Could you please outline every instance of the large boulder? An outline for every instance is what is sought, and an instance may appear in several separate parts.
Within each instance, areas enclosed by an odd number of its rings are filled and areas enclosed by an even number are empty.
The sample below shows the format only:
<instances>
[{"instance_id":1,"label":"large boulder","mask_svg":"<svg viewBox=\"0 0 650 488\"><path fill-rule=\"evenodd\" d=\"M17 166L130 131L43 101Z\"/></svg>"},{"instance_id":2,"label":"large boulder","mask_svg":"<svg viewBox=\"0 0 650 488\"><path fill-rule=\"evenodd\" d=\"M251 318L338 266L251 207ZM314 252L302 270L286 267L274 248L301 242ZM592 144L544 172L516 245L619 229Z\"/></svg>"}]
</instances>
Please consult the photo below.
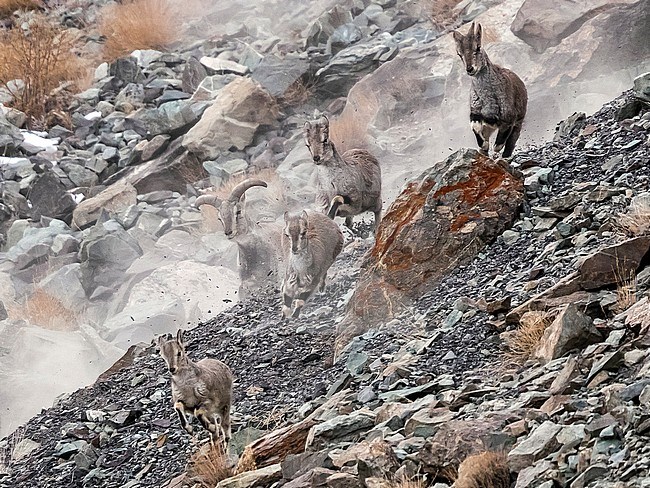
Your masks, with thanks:
<instances>
[{"instance_id":1,"label":"large boulder","mask_svg":"<svg viewBox=\"0 0 650 488\"><path fill-rule=\"evenodd\" d=\"M280 59L274 56L266 56L252 72L252 78L261 84L271 95L276 97L284 95L288 88L305 74L309 68L309 64L306 59L294 58L290 58Z\"/></svg>"},{"instance_id":2,"label":"large boulder","mask_svg":"<svg viewBox=\"0 0 650 488\"><path fill-rule=\"evenodd\" d=\"M138 243L131 235L126 232L122 226L112 219L102 224L91 228L89 233L82 243L79 253L81 281L87 296L91 296L94 290L100 285L110 289L114 289L115 283L121 280L124 272L143 252Z\"/></svg>"},{"instance_id":3,"label":"large boulder","mask_svg":"<svg viewBox=\"0 0 650 488\"><path fill-rule=\"evenodd\" d=\"M348 308L347 316L339 327L339 346L344 345L353 336L375 324L389 319L413 298L430 288L452 269L467 262L511 225L524 198L522 181L511 175L503 166L471 149L462 149L431 168L409 183L387 211L378 230L375 244L362 266L363 272Z\"/></svg>"},{"instance_id":4,"label":"large boulder","mask_svg":"<svg viewBox=\"0 0 650 488\"><path fill-rule=\"evenodd\" d=\"M56 237L72 233L70 228L64 222L57 220L52 220L47 227L35 228L26 227L24 231L22 237L6 252L5 257L15 265L16 269L21 270L35 265L44 263L53 252L52 248Z\"/></svg>"},{"instance_id":5,"label":"large boulder","mask_svg":"<svg viewBox=\"0 0 650 488\"><path fill-rule=\"evenodd\" d=\"M198 123L184 136L183 146L202 160L216 159L220 154L233 148L241 150L251 143L259 125L271 125L276 122L278 111L277 104L271 95L250 78L238 78L221 90L213 103L205 112Z\"/></svg>"},{"instance_id":6,"label":"large boulder","mask_svg":"<svg viewBox=\"0 0 650 488\"><path fill-rule=\"evenodd\" d=\"M128 207L137 203L136 199L137 193L135 188L127 182L120 181L107 188L97 195L81 202L73 212L73 222L75 226L82 229L96 222L103 208L113 214L121 212L127 209Z\"/></svg>"},{"instance_id":7,"label":"large boulder","mask_svg":"<svg viewBox=\"0 0 650 488\"><path fill-rule=\"evenodd\" d=\"M563 0L526 0L519 10L511 26L512 32L518 37L531 46L538 52L544 52L548 47L558 45L562 40L582 27L584 23L593 17L619 4L633 3L628 0L595 0L576 2L567 2Z\"/></svg>"},{"instance_id":8,"label":"large boulder","mask_svg":"<svg viewBox=\"0 0 650 488\"><path fill-rule=\"evenodd\" d=\"M564 308L556 318L551 325L547 327L541 340L534 353L534 357L548 361L561 357L574 348L581 348L596 342L602 340L602 336L594 326L591 318L579 311L576 305L572 303Z\"/></svg>"}]
</instances>

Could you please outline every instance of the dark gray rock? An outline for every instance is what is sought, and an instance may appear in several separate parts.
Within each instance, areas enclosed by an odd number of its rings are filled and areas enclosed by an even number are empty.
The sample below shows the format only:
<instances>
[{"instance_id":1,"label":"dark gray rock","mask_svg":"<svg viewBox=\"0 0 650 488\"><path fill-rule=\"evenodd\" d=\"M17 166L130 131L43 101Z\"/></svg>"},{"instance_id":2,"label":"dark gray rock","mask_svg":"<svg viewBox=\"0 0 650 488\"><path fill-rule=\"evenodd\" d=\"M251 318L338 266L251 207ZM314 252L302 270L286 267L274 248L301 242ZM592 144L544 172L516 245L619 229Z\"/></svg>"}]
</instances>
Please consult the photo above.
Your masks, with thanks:
<instances>
[{"instance_id":1,"label":"dark gray rock","mask_svg":"<svg viewBox=\"0 0 650 488\"><path fill-rule=\"evenodd\" d=\"M70 223L73 211L76 205L71 195L67 192L65 187L57 176L52 171L48 171L36 177L30 188L28 194L28 198L32 205L32 218L39 219L43 216L55 218ZM96 175L93 181L97 182Z\"/></svg>"},{"instance_id":2,"label":"dark gray rock","mask_svg":"<svg viewBox=\"0 0 650 488\"><path fill-rule=\"evenodd\" d=\"M184 67L181 80L182 80L182 90L187 93L194 93L200 84L207 75L207 71L204 66L200 63L198 59L194 57L190 57Z\"/></svg>"}]
</instances>

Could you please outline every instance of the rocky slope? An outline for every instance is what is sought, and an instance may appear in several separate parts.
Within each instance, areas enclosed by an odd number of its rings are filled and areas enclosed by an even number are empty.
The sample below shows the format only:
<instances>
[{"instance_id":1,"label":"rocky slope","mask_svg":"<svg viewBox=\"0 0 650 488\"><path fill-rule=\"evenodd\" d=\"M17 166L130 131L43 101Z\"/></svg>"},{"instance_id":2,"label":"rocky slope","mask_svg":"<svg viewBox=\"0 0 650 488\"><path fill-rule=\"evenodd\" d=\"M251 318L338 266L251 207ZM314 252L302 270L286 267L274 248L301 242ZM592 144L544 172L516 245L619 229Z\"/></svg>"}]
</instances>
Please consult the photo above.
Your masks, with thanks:
<instances>
[{"instance_id":1,"label":"rocky slope","mask_svg":"<svg viewBox=\"0 0 650 488\"><path fill-rule=\"evenodd\" d=\"M255 189L246 192L253 220L265 223L276 219L287 208L302 208L314 200L310 184L314 169L299 135L305 118L324 110L338 116L341 143L367 145L382 161L386 208L406 180L447 157L452 149L473 144L466 122L468 79L463 73L445 29L477 19L489 28L491 57L513 68L526 80L531 94L525 141L542 141L558 120L576 110L592 110L630 85L632 78L648 69L647 24L643 0L586 4L556 16L546 15L553 5L537 0L478 0L461 2L453 15L430 22L428 2L353 1L277 2L268 0L251 5L208 2L197 15L179 16L179 30L184 34L169 52L144 50L95 68L93 86L70 99L70 116L40 134L24 129L25 115L5 107L0 129L4 157L0 161L0 233L4 242L0 255L0 313L0 374L2 378L0 435L6 434L61 393L89 383L132 344L214 316L239 299L237 246L222 235L214 214L192 208L195 196L209 186L218 187L248 172L266 171L275 184L273 193ZM44 9L47 17L81 34L83 55L95 55L103 46L96 26L105 1L82 6L59 2ZM32 13L11 21L26 26ZM621 45L612 63L611 45ZM629 26L622 33L615 26Z\"/></svg>"},{"instance_id":2,"label":"rocky slope","mask_svg":"<svg viewBox=\"0 0 650 488\"><path fill-rule=\"evenodd\" d=\"M281 462L223 482L219 486L267 486L284 481L289 486L348 486L362 476L363 486L372 486L397 472L448 484L449 470L471 453L486 449L506 451L517 486L643 486L650 475L645 444L648 398L648 268L650 240L634 226L635 235L624 234L620 215L647 197L648 170L644 163L650 154L650 111L625 116L635 98L627 92L591 117L577 115L561 125L554 141L517 154L512 165L523 173L529 206L506 232L468 264L456 268L430 292L422 294L410 308L379 329L372 329L353 341L333 364L333 333L358 278L356 270L367 245L351 237L328 288L296 323L279 321L277 292L272 290L237 305L191 331L191 356L213 355L223 358L237 373L233 454L263 432L251 431L295 424L329 397L337 395L337 403L321 413L304 446ZM163 362L152 347L137 350L95 384L64 399L26 424L22 446L31 454L10 464L11 475L0 479L0 486L159 486L181 474L174 483L193 483L182 475L188 455L198 447L175 425ZM552 320L534 353L539 357L513 369L504 354L521 306L549 312ZM613 256L635 273L634 299L622 304L615 270L605 258ZM637 222L647 224L647 212ZM566 282L579 282L575 291Z\"/></svg>"},{"instance_id":3,"label":"rocky slope","mask_svg":"<svg viewBox=\"0 0 650 488\"><path fill-rule=\"evenodd\" d=\"M62 392L95 383L61 399L0 444L6 462L0 468L0 486L158 486L177 476L177 483L195 484L183 472L197 444L176 427L163 363L148 343L154 335L203 322L190 332L192 357L208 354L224 359L237 373L233 456L263 432L283 425L309 436L290 454L276 448L283 463L257 458L257 469L221 485L355 486L379 486L396 473L427 474L427 482L448 482L462 458L480 449L506 450L519 486L581 486L618 481L643 486L648 466L643 440L649 391L645 391L648 239L646 233L649 141L648 80L639 76L636 86L589 117L576 113L561 124L551 143L520 149L510 167L456 148L473 144L466 122L468 83L444 30L429 23L419 3L380 1L262 3L240 7L226 3L209 7L203 17L189 21L189 35L170 52L141 51L96 68L94 85L71 101L71 126L53 126L45 134L24 130L21 114L4 109L0 122L0 235L4 241L0 258L0 434L8 433ZM361 222L334 267L328 290L308 304L305 316L288 324L279 320L278 290L272 287L240 302L236 243L224 237L213 210L193 207L197 195L211 185L223 194L242 175L262 171L273 188L247 191L249 215L260 227L313 200L313 166L301 141L303 120L323 109L340 116L331 117L381 158L387 216L374 243ZM477 19L490 29L489 55L523 75L532 97L524 141L548 140L556 121L577 109L589 111L631 86L634 77L649 67L647 11L644 0L598 2L565 11L553 2L533 0L461 1L454 26ZM513 368L504 356L530 311L543 311L547 334L533 353L540 361ZM101 2L86 9L53 7L46 13L68 24L93 26ZM97 36L89 32L86 50L97 50ZM122 361L93 381L128 349Z\"/></svg>"}]
</instances>

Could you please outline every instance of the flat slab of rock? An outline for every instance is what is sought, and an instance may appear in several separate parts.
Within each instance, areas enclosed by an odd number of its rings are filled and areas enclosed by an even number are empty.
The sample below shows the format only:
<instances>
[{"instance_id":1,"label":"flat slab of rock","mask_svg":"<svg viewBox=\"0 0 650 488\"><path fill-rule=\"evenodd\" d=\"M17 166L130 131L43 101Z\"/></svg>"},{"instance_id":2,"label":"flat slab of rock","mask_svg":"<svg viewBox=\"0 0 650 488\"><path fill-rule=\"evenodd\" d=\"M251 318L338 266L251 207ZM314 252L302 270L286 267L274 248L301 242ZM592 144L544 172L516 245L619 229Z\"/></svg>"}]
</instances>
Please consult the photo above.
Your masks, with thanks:
<instances>
[{"instance_id":1,"label":"flat slab of rock","mask_svg":"<svg viewBox=\"0 0 650 488\"><path fill-rule=\"evenodd\" d=\"M219 482L216 486L218 488L244 488L262 486L269 486L282 478L281 464L275 464L259 469L245 472Z\"/></svg>"},{"instance_id":2,"label":"flat slab of rock","mask_svg":"<svg viewBox=\"0 0 650 488\"><path fill-rule=\"evenodd\" d=\"M81 202L76 208L73 213L73 223L78 229L83 229L96 222L103 208L110 213L115 214L124 211L130 206L136 204L136 189L130 184L124 181L120 181L107 188L97 195Z\"/></svg>"},{"instance_id":3,"label":"flat slab of rock","mask_svg":"<svg viewBox=\"0 0 650 488\"><path fill-rule=\"evenodd\" d=\"M562 430L562 426L549 421L546 421L539 426L526 438L515 446L508 455L508 460L511 470L518 472L531 465L536 461L543 458L554 450L560 445L555 436Z\"/></svg>"},{"instance_id":4,"label":"flat slab of rock","mask_svg":"<svg viewBox=\"0 0 650 488\"><path fill-rule=\"evenodd\" d=\"M580 278L579 282L581 287L586 290L591 290L614 284L633 276L650 249L650 237L642 236L627 240L621 243L601 249L587 258L581 265L579 269Z\"/></svg>"}]
</instances>

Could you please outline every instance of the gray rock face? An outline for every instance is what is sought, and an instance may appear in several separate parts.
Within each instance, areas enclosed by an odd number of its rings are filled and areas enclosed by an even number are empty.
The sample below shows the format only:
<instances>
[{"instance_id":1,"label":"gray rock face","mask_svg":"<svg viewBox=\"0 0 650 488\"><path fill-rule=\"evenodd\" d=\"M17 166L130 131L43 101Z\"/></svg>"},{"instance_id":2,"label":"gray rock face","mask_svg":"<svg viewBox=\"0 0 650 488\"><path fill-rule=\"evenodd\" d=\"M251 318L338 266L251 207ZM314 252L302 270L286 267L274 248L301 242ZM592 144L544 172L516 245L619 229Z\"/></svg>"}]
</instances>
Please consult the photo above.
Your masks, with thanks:
<instances>
[{"instance_id":1,"label":"gray rock face","mask_svg":"<svg viewBox=\"0 0 650 488\"><path fill-rule=\"evenodd\" d=\"M623 0L595 0L588 2L567 3L560 0L554 1L526 0L518 11L511 28L513 33L541 53L549 47L559 44L561 40L579 29L589 19L607 9L611 8L618 3L628 3Z\"/></svg>"},{"instance_id":2,"label":"gray rock face","mask_svg":"<svg viewBox=\"0 0 650 488\"><path fill-rule=\"evenodd\" d=\"M232 148L243 149L252 142L255 133L260 125L270 125L275 123L278 112L274 99L253 81L248 78L240 78L232 82L220 91L212 105L206 110L201 119L183 138L183 146L202 160L215 159L222 153Z\"/></svg>"},{"instance_id":3,"label":"gray rock face","mask_svg":"<svg viewBox=\"0 0 650 488\"><path fill-rule=\"evenodd\" d=\"M219 482L216 486L216 488L252 488L260 486L271 486L274 482L279 481L282 477L281 464L275 464L267 467L251 471L245 472L235 476Z\"/></svg>"},{"instance_id":4,"label":"gray rock face","mask_svg":"<svg viewBox=\"0 0 650 488\"><path fill-rule=\"evenodd\" d=\"M597 289L603 286L614 284L633 275L650 249L650 237L641 236L601 249L584 260L579 269L579 282L581 287L586 290Z\"/></svg>"},{"instance_id":5,"label":"gray rock face","mask_svg":"<svg viewBox=\"0 0 650 488\"><path fill-rule=\"evenodd\" d=\"M207 72L204 66L200 63L198 59L194 57L190 57L186 63L182 75L182 88L185 93L194 93L203 80L207 76Z\"/></svg>"},{"instance_id":6,"label":"gray rock face","mask_svg":"<svg viewBox=\"0 0 650 488\"><path fill-rule=\"evenodd\" d=\"M139 194L162 190L168 190L185 193L187 183L199 180L204 173L200 162L193 154L189 154L182 145L182 138L178 138L171 142L165 151L157 158L132 168L125 168L130 171L124 179L135 188Z\"/></svg>"},{"instance_id":7,"label":"gray rock face","mask_svg":"<svg viewBox=\"0 0 650 488\"><path fill-rule=\"evenodd\" d=\"M79 259L81 263L81 282L88 297L99 285L111 289L120 279L123 272L130 266L133 261L143 254L142 250L136 240L132 237L115 221L109 221L91 229L89 234L82 243L79 253Z\"/></svg>"},{"instance_id":8,"label":"gray rock face","mask_svg":"<svg viewBox=\"0 0 650 488\"><path fill-rule=\"evenodd\" d=\"M309 63L304 59L298 58L286 58L281 60L274 56L266 56L254 69L251 76L257 82L274 97L282 96L292 84L302 77L307 71L309 67Z\"/></svg>"},{"instance_id":9,"label":"gray rock face","mask_svg":"<svg viewBox=\"0 0 650 488\"><path fill-rule=\"evenodd\" d=\"M374 425L375 421L375 414L371 411L363 409L354 412L348 415L341 415L320 424L315 425L310 431L306 443L307 450L317 450L321 449L334 441L342 441L354 437L354 435Z\"/></svg>"},{"instance_id":10,"label":"gray rock face","mask_svg":"<svg viewBox=\"0 0 650 488\"><path fill-rule=\"evenodd\" d=\"M548 326L534 354L535 357L548 361L561 357L574 348L582 348L602 340L601 335L593 325L591 318L579 311L575 304L569 304L563 309L550 326Z\"/></svg>"}]
</instances>

